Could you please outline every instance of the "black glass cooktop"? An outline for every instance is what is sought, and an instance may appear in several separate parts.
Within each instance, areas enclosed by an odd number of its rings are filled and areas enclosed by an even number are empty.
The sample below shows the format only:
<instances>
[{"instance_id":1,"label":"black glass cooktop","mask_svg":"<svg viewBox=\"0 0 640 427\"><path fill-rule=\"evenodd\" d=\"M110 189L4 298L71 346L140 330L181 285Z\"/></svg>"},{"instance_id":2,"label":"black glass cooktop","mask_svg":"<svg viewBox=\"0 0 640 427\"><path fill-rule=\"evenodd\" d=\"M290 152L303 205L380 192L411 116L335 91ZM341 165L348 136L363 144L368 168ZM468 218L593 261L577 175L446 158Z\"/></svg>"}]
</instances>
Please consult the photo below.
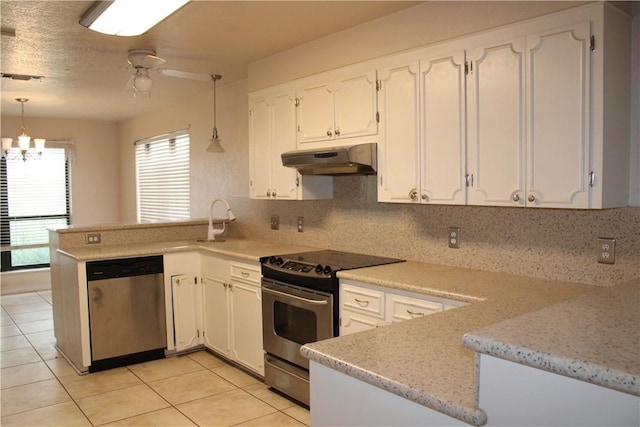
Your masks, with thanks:
<instances>
[{"instance_id":1,"label":"black glass cooktop","mask_svg":"<svg viewBox=\"0 0 640 427\"><path fill-rule=\"evenodd\" d=\"M290 254L280 255L285 261L297 261L310 264L318 265L329 265L334 270L341 270L368 267L379 265L395 263L405 261L400 259L381 257L354 253L331 250L316 251Z\"/></svg>"}]
</instances>

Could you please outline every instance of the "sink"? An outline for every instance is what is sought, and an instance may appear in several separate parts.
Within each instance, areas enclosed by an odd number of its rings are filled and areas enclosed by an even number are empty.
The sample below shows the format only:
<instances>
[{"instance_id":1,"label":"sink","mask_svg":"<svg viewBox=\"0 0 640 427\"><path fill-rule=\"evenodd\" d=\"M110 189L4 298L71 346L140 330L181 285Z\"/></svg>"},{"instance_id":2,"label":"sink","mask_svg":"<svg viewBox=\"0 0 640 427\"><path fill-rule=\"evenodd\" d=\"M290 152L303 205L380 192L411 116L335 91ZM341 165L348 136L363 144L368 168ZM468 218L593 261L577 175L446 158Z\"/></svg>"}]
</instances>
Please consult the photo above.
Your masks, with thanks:
<instances>
[{"instance_id":1,"label":"sink","mask_svg":"<svg viewBox=\"0 0 640 427\"><path fill-rule=\"evenodd\" d=\"M202 243L210 243L225 242L225 239L217 239L213 240L207 239L198 239L197 242Z\"/></svg>"}]
</instances>

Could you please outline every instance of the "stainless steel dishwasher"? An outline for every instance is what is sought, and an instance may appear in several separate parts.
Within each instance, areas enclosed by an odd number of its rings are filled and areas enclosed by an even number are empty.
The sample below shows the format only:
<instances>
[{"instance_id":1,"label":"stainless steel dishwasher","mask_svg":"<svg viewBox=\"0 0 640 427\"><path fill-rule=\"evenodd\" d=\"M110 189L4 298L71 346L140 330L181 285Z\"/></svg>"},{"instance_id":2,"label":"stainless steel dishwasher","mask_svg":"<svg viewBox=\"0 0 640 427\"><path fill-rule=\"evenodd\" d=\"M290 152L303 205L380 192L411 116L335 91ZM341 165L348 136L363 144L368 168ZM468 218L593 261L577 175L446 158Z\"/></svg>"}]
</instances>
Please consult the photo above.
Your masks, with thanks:
<instances>
[{"instance_id":1,"label":"stainless steel dishwasher","mask_svg":"<svg viewBox=\"0 0 640 427\"><path fill-rule=\"evenodd\" d=\"M158 256L143 257L86 262L88 288L91 353L92 364L89 368L90 372L156 359L163 358L166 345L165 299L163 277L163 256Z\"/></svg>"}]
</instances>

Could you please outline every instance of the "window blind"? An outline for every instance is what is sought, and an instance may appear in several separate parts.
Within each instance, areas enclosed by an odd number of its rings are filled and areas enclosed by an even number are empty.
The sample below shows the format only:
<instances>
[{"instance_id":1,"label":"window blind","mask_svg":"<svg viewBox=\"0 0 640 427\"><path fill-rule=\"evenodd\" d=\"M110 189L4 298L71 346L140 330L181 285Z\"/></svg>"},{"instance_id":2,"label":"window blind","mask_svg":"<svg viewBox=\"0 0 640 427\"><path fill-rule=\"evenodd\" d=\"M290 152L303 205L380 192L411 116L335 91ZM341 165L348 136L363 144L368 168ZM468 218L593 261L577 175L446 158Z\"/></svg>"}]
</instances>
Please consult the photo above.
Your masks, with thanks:
<instances>
[{"instance_id":1,"label":"window blind","mask_svg":"<svg viewBox=\"0 0 640 427\"><path fill-rule=\"evenodd\" d=\"M190 218L190 143L188 131L186 130L135 142L135 149L138 199L138 221L145 222L164 220L186 219Z\"/></svg>"},{"instance_id":2,"label":"window blind","mask_svg":"<svg viewBox=\"0 0 640 427\"><path fill-rule=\"evenodd\" d=\"M69 178L67 156L64 148L45 148L40 158L23 160L21 156L10 156L1 160L1 171L0 196L2 203L0 210L0 237L2 248L1 267L2 271L45 266L49 265L48 228L61 228L69 224Z\"/></svg>"}]
</instances>

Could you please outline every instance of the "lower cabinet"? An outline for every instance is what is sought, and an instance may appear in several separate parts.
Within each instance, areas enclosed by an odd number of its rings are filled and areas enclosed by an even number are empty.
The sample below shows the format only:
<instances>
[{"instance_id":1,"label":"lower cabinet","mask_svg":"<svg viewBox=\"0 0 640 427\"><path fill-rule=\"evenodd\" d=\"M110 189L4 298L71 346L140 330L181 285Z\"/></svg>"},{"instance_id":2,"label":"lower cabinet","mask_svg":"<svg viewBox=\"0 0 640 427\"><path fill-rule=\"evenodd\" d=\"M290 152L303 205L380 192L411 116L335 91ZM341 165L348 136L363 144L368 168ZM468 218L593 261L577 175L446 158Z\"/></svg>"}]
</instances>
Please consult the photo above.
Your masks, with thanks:
<instances>
[{"instance_id":1,"label":"lower cabinet","mask_svg":"<svg viewBox=\"0 0 640 427\"><path fill-rule=\"evenodd\" d=\"M463 302L385 288L362 283L343 280L340 284L340 335L346 335L396 322L413 319L445 310L466 305L467 304Z\"/></svg>"},{"instance_id":2,"label":"lower cabinet","mask_svg":"<svg viewBox=\"0 0 640 427\"><path fill-rule=\"evenodd\" d=\"M172 292L173 298L173 308L175 347L175 351L182 351L201 344L199 310L197 309L199 304L199 290L197 286L197 278L196 274L171 275Z\"/></svg>"},{"instance_id":3,"label":"lower cabinet","mask_svg":"<svg viewBox=\"0 0 640 427\"><path fill-rule=\"evenodd\" d=\"M260 375L264 375L262 332L262 313L259 265L224 259L209 255L202 255L203 342L206 347L225 357L242 365Z\"/></svg>"}]
</instances>

